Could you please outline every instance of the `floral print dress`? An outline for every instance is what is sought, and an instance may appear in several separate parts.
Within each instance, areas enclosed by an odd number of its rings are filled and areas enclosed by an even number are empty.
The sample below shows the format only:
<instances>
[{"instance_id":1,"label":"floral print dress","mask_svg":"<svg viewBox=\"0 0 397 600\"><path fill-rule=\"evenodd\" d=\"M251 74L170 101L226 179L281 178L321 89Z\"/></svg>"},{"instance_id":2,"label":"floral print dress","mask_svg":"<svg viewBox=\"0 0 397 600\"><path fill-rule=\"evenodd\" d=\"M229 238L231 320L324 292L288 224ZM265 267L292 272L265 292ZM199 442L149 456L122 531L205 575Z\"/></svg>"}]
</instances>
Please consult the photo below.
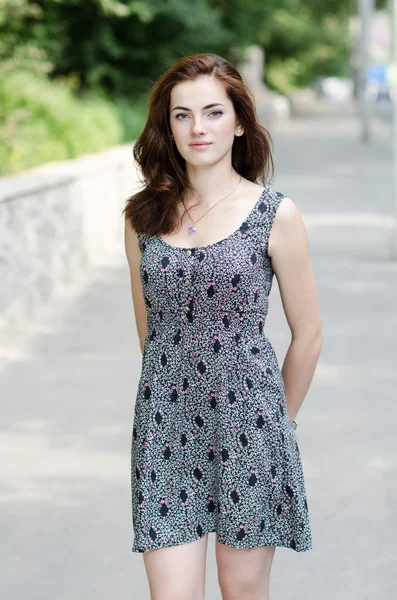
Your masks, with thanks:
<instances>
[{"instance_id":1,"label":"floral print dress","mask_svg":"<svg viewBox=\"0 0 397 600\"><path fill-rule=\"evenodd\" d=\"M218 542L237 548L252 548L264 545L287 547L299 552L311 549L311 534L304 478L297 437L288 418L285 389L275 352L265 333L265 323L274 272L267 252L270 233L277 209L285 196L266 184L252 210L236 231L218 242L200 247L184 248L170 245L160 237L137 234L141 251L140 274L148 320L148 333L145 339L141 373L135 402L131 455L132 514L134 532L133 553L195 541L209 532L216 532Z\"/></svg>"}]
</instances>

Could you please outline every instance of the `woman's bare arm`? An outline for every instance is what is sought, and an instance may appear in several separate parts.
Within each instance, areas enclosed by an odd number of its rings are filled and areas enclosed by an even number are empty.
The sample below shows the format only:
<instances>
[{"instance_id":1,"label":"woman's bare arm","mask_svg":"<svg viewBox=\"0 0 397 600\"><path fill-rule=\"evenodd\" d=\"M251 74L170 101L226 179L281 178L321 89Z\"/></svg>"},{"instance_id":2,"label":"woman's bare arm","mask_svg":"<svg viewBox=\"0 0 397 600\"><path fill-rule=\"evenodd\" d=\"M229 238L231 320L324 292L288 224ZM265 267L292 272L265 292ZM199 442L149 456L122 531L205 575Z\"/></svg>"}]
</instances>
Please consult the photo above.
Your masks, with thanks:
<instances>
[{"instance_id":1,"label":"woman's bare arm","mask_svg":"<svg viewBox=\"0 0 397 600\"><path fill-rule=\"evenodd\" d=\"M141 351L143 353L145 339L147 335L147 315L140 277L140 266L141 254L136 233L127 221L125 221L125 249L129 266L130 272L131 287L136 326L138 333Z\"/></svg>"},{"instance_id":2,"label":"woman's bare arm","mask_svg":"<svg viewBox=\"0 0 397 600\"><path fill-rule=\"evenodd\" d=\"M286 390L289 418L295 419L311 384L323 342L322 328L319 301L311 263L308 237L303 220L294 202L286 196L280 204L275 217L269 241L268 251L278 283L282 302L287 321L291 331L292 339L281 370Z\"/></svg>"}]
</instances>

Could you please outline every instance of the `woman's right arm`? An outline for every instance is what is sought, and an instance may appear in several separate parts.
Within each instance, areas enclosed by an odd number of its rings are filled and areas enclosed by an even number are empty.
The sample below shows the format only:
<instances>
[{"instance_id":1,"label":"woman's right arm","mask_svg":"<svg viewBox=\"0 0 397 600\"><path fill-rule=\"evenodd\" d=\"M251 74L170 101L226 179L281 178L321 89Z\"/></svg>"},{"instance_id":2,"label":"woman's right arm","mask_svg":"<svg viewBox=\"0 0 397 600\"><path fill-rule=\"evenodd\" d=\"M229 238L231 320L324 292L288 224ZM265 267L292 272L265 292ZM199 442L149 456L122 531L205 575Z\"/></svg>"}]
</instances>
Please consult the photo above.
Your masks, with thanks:
<instances>
[{"instance_id":1,"label":"woman's right arm","mask_svg":"<svg viewBox=\"0 0 397 600\"><path fill-rule=\"evenodd\" d=\"M147 333L147 314L140 277L140 267L141 253L138 242L138 238L136 233L129 223L125 219L125 249L130 271L131 288L135 320L139 338L141 351L143 354L145 340Z\"/></svg>"}]
</instances>

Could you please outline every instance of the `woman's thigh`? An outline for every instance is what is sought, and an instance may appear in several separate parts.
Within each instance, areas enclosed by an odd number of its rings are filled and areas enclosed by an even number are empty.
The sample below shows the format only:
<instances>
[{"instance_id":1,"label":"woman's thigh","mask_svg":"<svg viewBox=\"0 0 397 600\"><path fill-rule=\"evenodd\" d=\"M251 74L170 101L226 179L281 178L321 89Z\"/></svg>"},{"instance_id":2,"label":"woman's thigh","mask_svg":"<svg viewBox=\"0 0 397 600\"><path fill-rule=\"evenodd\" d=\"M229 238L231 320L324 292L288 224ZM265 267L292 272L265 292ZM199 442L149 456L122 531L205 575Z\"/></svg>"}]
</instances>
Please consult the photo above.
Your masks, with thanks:
<instances>
[{"instance_id":1,"label":"woman's thigh","mask_svg":"<svg viewBox=\"0 0 397 600\"><path fill-rule=\"evenodd\" d=\"M206 560L208 541L208 533L194 542L174 546L151 550L143 553L143 558L149 584L151 600L204 600L205 594Z\"/></svg>"},{"instance_id":2,"label":"woman's thigh","mask_svg":"<svg viewBox=\"0 0 397 600\"><path fill-rule=\"evenodd\" d=\"M218 573L218 578L223 600L269 600L270 577L270 573L276 547L272 546L261 546L257 548L249 549L236 549L221 543L216 540L216 557Z\"/></svg>"}]
</instances>

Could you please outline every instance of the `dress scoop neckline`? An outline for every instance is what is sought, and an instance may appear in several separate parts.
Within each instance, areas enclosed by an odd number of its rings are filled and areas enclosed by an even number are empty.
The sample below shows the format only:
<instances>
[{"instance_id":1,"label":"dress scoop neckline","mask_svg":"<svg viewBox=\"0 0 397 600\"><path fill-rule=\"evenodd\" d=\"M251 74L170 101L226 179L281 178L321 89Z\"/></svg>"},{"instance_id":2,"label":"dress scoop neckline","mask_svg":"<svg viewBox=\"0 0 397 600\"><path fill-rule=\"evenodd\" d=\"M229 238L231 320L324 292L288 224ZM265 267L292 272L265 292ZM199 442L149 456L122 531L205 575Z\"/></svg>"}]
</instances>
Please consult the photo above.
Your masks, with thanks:
<instances>
[{"instance_id":1,"label":"dress scoop neckline","mask_svg":"<svg viewBox=\"0 0 397 600\"><path fill-rule=\"evenodd\" d=\"M161 236L157 236L157 239L165 246L172 249L179 250L204 250L208 248L214 247L226 242L231 239L236 235L237 235L243 225L247 223L253 215L262 200L264 195L268 188L265 185L262 190L258 199L248 214L240 224L232 233L221 239L213 243L205 245L199 246L195 246L185 247L173 245L165 241Z\"/></svg>"}]
</instances>

